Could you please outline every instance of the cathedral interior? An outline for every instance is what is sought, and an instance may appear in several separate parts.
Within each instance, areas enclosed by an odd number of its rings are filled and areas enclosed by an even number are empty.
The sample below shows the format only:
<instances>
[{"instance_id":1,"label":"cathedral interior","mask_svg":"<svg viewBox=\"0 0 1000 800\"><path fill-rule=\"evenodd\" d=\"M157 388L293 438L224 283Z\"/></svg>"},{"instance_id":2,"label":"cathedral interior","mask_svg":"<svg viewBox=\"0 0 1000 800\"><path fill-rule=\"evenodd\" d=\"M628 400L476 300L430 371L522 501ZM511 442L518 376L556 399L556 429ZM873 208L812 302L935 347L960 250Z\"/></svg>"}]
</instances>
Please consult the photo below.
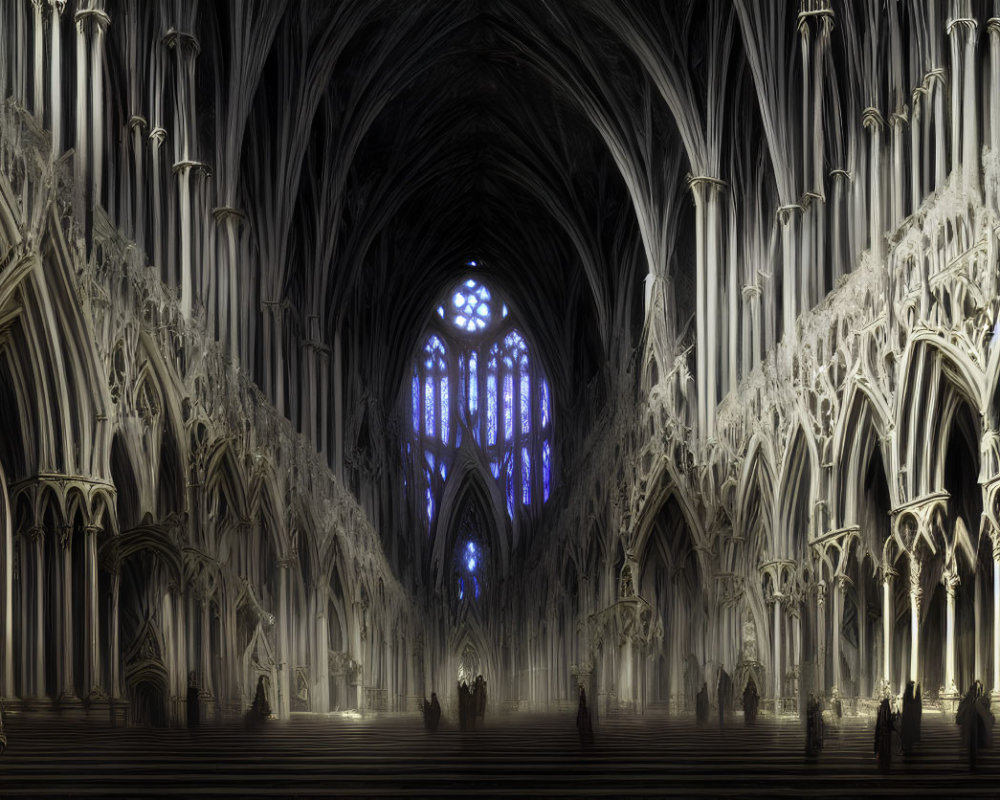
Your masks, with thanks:
<instances>
[{"instance_id":1,"label":"cathedral interior","mask_svg":"<svg viewBox=\"0 0 1000 800\"><path fill-rule=\"evenodd\" d=\"M868 719L881 700L918 683L925 713L946 716L974 680L1000 698L1000 0L2 0L0 14L0 688L14 747L17 722L54 720L171 736L188 724L194 689L203 727L238 725L263 685L275 727L411 719L436 691L446 720L457 715L457 683L485 678L488 720L563 714L571 734L581 686L595 717L618 729L691 718L703 683L714 705L721 673L759 688L762 719L797 720L809 695L840 703L845 719Z\"/></svg>"}]
</instances>

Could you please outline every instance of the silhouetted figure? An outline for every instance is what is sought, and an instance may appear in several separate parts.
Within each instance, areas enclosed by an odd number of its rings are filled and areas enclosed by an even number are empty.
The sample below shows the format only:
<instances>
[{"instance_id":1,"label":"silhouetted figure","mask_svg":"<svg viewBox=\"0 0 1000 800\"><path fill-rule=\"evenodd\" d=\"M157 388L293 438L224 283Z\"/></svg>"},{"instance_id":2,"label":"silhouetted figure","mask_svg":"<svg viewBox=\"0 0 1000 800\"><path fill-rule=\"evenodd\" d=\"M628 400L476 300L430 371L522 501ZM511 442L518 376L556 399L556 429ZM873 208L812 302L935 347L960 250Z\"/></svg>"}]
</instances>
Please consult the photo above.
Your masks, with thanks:
<instances>
[{"instance_id":1,"label":"silhouetted figure","mask_svg":"<svg viewBox=\"0 0 1000 800\"><path fill-rule=\"evenodd\" d=\"M719 679L718 688L719 723L721 728L725 722L725 716L732 711L734 696L734 692L732 680L725 669L721 669Z\"/></svg>"},{"instance_id":2,"label":"silhouetted figure","mask_svg":"<svg viewBox=\"0 0 1000 800\"><path fill-rule=\"evenodd\" d=\"M477 720L481 723L484 719L486 703L486 682L482 675L478 675L474 682L474 687L472 693L472 720L474 728Z\"/></svg>"},{"instance_id":3,"label":"silhouetted figure","mask_svg":"<svg viewBox=\"0 0 1000 800\"><path fill-rule=\"evenodd\" d=\"M913 681L909 681L903 693L900 720L900 737L903 755L907 758L911 756L920 738L920 727L921 707L919 697L919 690Z\"/></svg>"},{"instance_id":4,"label":"silhouetted figure","mask_svg":"<svg viewBox=\"0 0 1000 800\"><path fill-rule=\"evenodd\" d=\"M467 683L463 681L458 686L459 716L460 730L466 730L469 726L472 707L472 696Z\"/></svg>"},{"instance_id":5,"label":"silhouetted figure","mask_svg":"<svg viewBox=\"0 0 1000 800\"><path fill-rule=\"evenodd\" d=\"M831 715L839 722L842 718L843 714L842 707L842 702L838 688L834 688L831 697Z\"/></svg>"},{"instance_id":6,"label":"silhouetted figure","mask_svg":"<svg viewBox=\"0 0 1000 800\"><path fill-rule=\"evenodd\" d=\"M591 716L586 703L586 696L584 687L581 686L579 690L579 703L576 723L582 747L588 747L593 744L594 739Z\"/></svg>"},{"instance_id":7,"label":"silhouetted figure","mask_svg":"<svg viewBox=\"0 0 1000 800\"><path fill-rule=\"evenodd\" d=\"M698 725L704 725L708 723L709 711L709 701L707 689L707 682L703 682L702 687L697 694L696 699L696 721Z\"/></svg>"},{"instance_id":8,"label":"silhouetted figure","mask_svg":"<svg viewBox=\"0 0 1000 800\"><path fill-rule=\"evenodd\" d=\"M810 758L817 758L822 750L824 737L822 710L818 699L810 693L806 709L806 756Z\"/></svg>"},{"instance_id":9,"label":"silhouetted figure","mask_svg":"<svg viewBox=\"0 0 1000 800\"><path fill-rule=\"evenodd\" d=\"M746 725L754 725L756 722L759 703L759 694L752 676L748 681L743 693L743 702L744 720Z\"/></svg>"},{"instance_id":10,"label":"silhouetted figure","mask_svg":"<svg viewBox=\"0 0 1000 800\"><path fill-rule=\"evenodd\" d=\"M271 708L267 696L267 683L264 675L259 676L254 698L252 705L245 717L246 724L250 727L255 727L259 725L269 718L271 714Z\"/></svg>"},{"instance_id":11,"label":"silhouetted figure","mask_svg":"<svg viewBox=\"0 0 1000 800\"><path fill-rule=\"evenodd\" d=\"M423 705L423 712L425 728L431 731L436 731L439 725L441 710L439 702L436 693L432 692L430 703L424 698Z\"/></svg>"},{"instance_id":12,"label":"silhouetted figure","mask_svg":"<svg viewBox=\"0 0 1000 800\"><path fill-rule=\"evenodd\" d=\"M190 728L198 728L200 724L200 692L196 673L192 671L189 675L189 685L187 691L187 726Z\"/></svg>"},{"instance_id":13,"label":"silhouetted figure","mask_svg":"<svg viewBox=\"0 0 1000 800\"><path fill-rule=\"evenodd\" d=\"M5 751L7 745L6 726L6 713L2 702L0 702L0 755Z\"/></svg>"},{"instance_id":14,"label":"silhouetted figure","mask_svg":"<svg viewBox=\"0 0 1000 800\"><path fill-rule=\"evenodd\" d=\"M888 698L883 698L879 708L876 720L874 747L874 752L877 757L879 768L888 769L891 764L892 752L892 735L895 727L892 712Z\"/></svg>"}]
</instances>

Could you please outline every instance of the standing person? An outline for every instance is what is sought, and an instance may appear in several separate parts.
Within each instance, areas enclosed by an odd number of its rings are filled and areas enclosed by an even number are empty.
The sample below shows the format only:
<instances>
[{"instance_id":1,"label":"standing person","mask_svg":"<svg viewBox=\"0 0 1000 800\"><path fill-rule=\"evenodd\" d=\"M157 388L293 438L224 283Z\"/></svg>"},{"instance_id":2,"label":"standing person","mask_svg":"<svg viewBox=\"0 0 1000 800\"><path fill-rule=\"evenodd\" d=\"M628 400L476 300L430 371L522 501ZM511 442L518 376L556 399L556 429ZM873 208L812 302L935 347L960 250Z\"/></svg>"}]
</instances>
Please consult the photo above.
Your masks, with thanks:
<instances>
[{"instance_id":1,"label":"standing person","mask_svg":"<svg viewBox=\"0 0 1000 800\"><path fill-rule=\"evenodd\" d=\"M823 728L822 713L818 699L810 694L807 704L806 715L806 756L810 758L818 757L823 746Z\"/></svg>"},{"instance_id":2,"label":"standing person","mask_svg":"<svg viewBox=\"0 0 1000 800\"><path fill-rule=\"evenodd\" d=\"M196 672L189 672L189 682L187 692L187 724L189 728L194 729L198 728L200 724L200 690Z\"/></svg>"},{"instance_id":3,"label":"standing person","mask_svg":"<svg viewBox=\"0 0 1000 800\"><path fill-rule=\"evenodd\" d=\"M696 721L698 725L704 725L708 723L709 707L709 703L707 689L707 682L703 682L702 688L699 691L696 698Z\"/></svg>"},{"instance_id":4,"label":"standing person","mask_svg":"<svg viewBox=\"0 0 1000 800\"><path fill-rule=\"evenodd\" d=\"M576 723L581 744L585 748L593 744L594 739L590 712L587 706L586 699L586 695L584 687L580 685L579 692L579 701L577 718Z\"/></svg>"},{"instance_id":5,"label":"standing person","mask_svg":"<svg viewBox=\"0 0 1000 800\"><path fill-rule=\"evenodd\" d=\"M720 672L718 688L719 721L720 727L724 727L725 715L731 711L733 704L733 685L732 680L724 668Z\"/></svg>"},{"instance_id":6,"label":"standing person","mask_svg":"<svg viewBox=\"0 0 1000 800\"><path fill-rule=\"evenodd\" d=\"M754 679L750 677L744 690L743 695L743 708L745 725L754 725L756 721L759 702L759 695Z\"/></svg>"},{"instance_id":7,"label":"standing person","mask_svg":"<svg viewBox=\"0 0 1000 800\"><path fill-rule=\"evenodd\" d=\"M900 718L900 737L903 755L907 758L911 756L919 736L919 723L915 685L914 681L909 681L905 688L902 699L902 706Z\"/></svg>"},{"instance_id":8,"label":"standing person","mask_svg":"<svg viewBox=\"0 0 1000 800\"><path fill-rule=\"evenodd\" d=\"M894 728L893 717L887 696L881 701L876 720L874 747L874 752L878 760L878 764L881 769L888 769L891 764L892 750L892 736Z\"/></svg>"}]
</instances>

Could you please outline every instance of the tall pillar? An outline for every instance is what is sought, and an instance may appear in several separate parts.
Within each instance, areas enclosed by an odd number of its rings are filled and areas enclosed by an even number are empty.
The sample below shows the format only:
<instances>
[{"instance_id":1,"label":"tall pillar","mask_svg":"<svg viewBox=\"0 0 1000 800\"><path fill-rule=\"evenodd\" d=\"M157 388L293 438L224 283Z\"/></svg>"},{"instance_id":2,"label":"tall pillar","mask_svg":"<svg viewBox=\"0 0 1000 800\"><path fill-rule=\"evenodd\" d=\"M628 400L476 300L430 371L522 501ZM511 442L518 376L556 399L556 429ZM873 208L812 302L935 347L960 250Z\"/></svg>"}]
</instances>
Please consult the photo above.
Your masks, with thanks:
<instances>
[{"instance_id":1,"label":"tall pillar","mask_svg":"<svg viewBox=\"0 0 1000 800\"><path fill-rule=\"evenodd\" d=\"M290 556L280 559L279 566L279 591L278 603L279 607L278 652L278 683L277 702L278 718L283 719L288 719L290 715L290 698L291 684L290 675L289 626L290 622L289 603L289 573L291 566Z\"/></svg>"},{"instance_id":2,"label":"tall pillar","mask_svg":"<svg viewBox=\"0 0 1000 800\"><path fill-rule=\"evenodd\" d=\"M825 673L826 653L826 621L825 604L827 585L822 579L817 585L817 591L816 595L817 603L816 613L817 617L816 629L818 642L818 650L817 689L821 694L826 694L826 677Z\"/></svg>"},{"instance_id":3,"label":"tall pillar","mask_svg":"<svg viewBox=\"0 0 1000 800\"><path fill-rule=\"evenodd\" d=\"M942 577L946 593L946 633L945 656L945 681L946 693L957 697L958 693L955 678L955 599L956 589L960 582L957 570L953 568L944 573Z\"/></svg>"},{"instance_id":4,"label":"tall pillar","mask_svg":"<svg viewBox=\"0 0 1000 800\"><path fill-rule=\"evenodd\" d=\"M11 698L15 697L14 638L14 620L13 616L14 600L13 586L14 582L14 551L12 523L3 472L0 468L0 540L2 540L3 570L2 600L3 604L3 661L0 667L0 697Z\"/></svg>"},{"instance_id":5,"label":"tall pillar","mask_svg":"<svg viewBox=\"0 0 1000 800\"><path fill-rule=\"evenodd\" d=\"M870 192L869 213L870 227L869 231L870 241L870 249L873 259L876 263L880 262L884 254L884 225L882 215L882 200L881 193L882 181L881 174L882 170L881 163L882 152L881 143L881 132L886 123L877 108L870 107L865 109L862 120L862 126L870 131L869 172L869 186Z\"/></svg>"},{"instance_id":6,"label":"tall pillar","mask_svg":"<svg viewBox=\"0 0 1000 800\"><path fill-rule=\"evenodd\" d=\"M846 576L838 573L834 578L831 590L832 594L832 677L834 688L841 692L840 640L843 622L842 616L843 608L843 596Z\"/></svg>"},{"instance_id":7,"label":"tall pillar","mask_svg":"<svg viewBox=\"0 0 1000 800\"><path fill-rule=\"evenodd\" d=\"M35 591L34 626L33 625L35 660L32 669L32 696L41 699L46 696L45 675L45 643L46 639L45 620L45 593L44 530L41 526L36 526L31 529L32 548L34 561L34 587Z\"/></svg>"},{"instance_id":8,"label":"tall pillar","mask_svg":"<svg viewBox=\"0 0 1000 800\"><path fill-rule=\"evenodd\" d=\"M85 685L88 689L88 699L92 701L102 699L106 696L101 686L100 629L97 540L101 527L88 524L85 528L85 605L84 610L86 638L85 663Z\"/></svg>"},{"instance_id":9,"label":"tall pillar","mask_svg":"<svg viewBox=\"0 0 1000 800\"><path fill-rule=\"evenodd\" d=\"M49 0L52 8L51 15L51 48L50 89L51 103L50 122L52 141L52 154L54 160L63 152L62 133L62 97L64 92L62 82L61 15L65 7L66 0Z\"/></svg>"},{"instance_id":10,"label":"tall pillar","mask_svg":"<svg viewBox=\"0 0 1000 800\"><path fill-rule=\"evenodd\" d=\"M45 98L44 61L44 0L31 0L34 8L34 58L33 81L33 108L34 114L40 124L44 125ZM54 95L53 100L58 100Z\"/></svg>"},{"instance_id":11,"label":"tall pillar","mask_svg":"<svg viewBox=\"0 0 1000 800\"><path fill-rule=\"evenodd\" d=\"M910 662L909 679L919 684L919 636L922 589L920 582L922 563L920 559L911 554L910 561L910 589L911 623Z\"/></svg>"},{"instance_id":12,"label":"tall pillar","mask_svg":"<svg viewBox=\"0 0 1000 800\"><path fill-rule=\"evenodd\" d=\"M882 675L884 688L886 686L891 694L892 691L891 669L892 665L892 625L894 609L892 585L894 577L898 574L896 570L887 566L882 566L883 606L883 616L882 620L883 626L883 668Z\"/></svg>"},{"instance_id":13,"label":"tall pillar","mask_svg":"<svg viewBox=\"0 0 1000 800\"><path fill-rule=\"evenodd\" d=\"M104 11L94 10L92 14L93 19L92 34L90 38L90 77L92 101L91 123L92 127L91 139L92 155L92 177L91 202L96 206L102 202L103 169L103 145L105 137L104 125L103 72L104 36L110 19Z\"/></svg>"},{"instance_id":14,"label":"tall pillar","mask_svg":"<svg viewBox=\"0 0 1000 800\"><path fill-rule=\"evenodd\" d=\"M59 539L61 562L61 577L62 621L60 672L60 688L59 703L64 704L71 704L77 701L73 668L74 664L73 588L72 557L72 527L68 525L61 525Z\"/></svg>"},{"instance_id":15,"label":"tall pillar","mask_svg":"<svg viewBox=\"0 0 1000 800\"><path fill-rule=\"evenodd\" d=\"M774 652L773 656L775 708L775 714L781 713L782 684L781 655L782 636L781 635L781 605L784 598L779 593L775 593L773 598L774 608Z\"/></svg>"},{"instance_id":16,"label":"tall pillar","mask_svg":"<svg viewBox=\"0 0 1000 800\"><path fill-rule=\"evenodd\" d=\"M993 664L993 673L992 692L995 698L1000 698L1000 532L995 529L992 532L993 575L993 618L992 622Z\"/></svg>"},{"instance_id":17,"label":"tall pillar","mask_svg":"<svg viewBox=\"0 0 1000 800\"><path fill-rule=\"evenodd\" d=\"M201 620L200 663L200 684L203 696L215 697L212 663L211 618L211 602L209 597L200 597Z\"/></svg>"},{"instance_id":18,"label":"tall pillar","mask_svg":"<svg viewBox=\"0 0 1000 800\"><path fill-rule=\"evenodd\" d=\"M116 563L113 569L111 577L111 618L109 634L110 638L110 694L113 699L117 700L121 698L120 654L119 621L120 571L120 566Z\"/></svg>"}]
</instances>

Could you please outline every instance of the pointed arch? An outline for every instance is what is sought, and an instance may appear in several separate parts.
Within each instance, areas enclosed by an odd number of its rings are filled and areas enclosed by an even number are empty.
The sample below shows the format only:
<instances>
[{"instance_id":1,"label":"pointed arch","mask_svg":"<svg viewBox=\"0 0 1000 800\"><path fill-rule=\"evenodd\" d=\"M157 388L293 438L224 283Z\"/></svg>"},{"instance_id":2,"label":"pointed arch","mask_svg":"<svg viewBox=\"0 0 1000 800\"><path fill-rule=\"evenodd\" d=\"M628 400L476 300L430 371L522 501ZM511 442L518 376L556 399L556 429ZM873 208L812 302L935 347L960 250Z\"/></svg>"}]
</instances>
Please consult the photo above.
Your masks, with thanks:
<instances>
[{"instance_id":1,"label":"pointed arch","mask_svg":"<svg viewBox=\"0 0 1000 800\"><path fill-rule=\"evenodd\" d=\"M886 457L888 434L891 429L889 410L869 385L865 381L853 380L848 383L848 391L833 433L833 475L832 497L834 504L831 523L832 528L842 527L859 523L860 483L864 483L866 470L876 448L880 449L883 463ZM890 493L894 488L889 484Z\"/></svg>"},{"instance_id":2,"label":"pointed arch","mask_svg":"<svg viewBox=\"0 0 1000 800\"><path fill-rule=\"evenodd\" d=\"M775 521L772 558L800 558L806 556L809 541L815 533L815 504L819 496L819 461L815 441L801 422L791 432L786 452L776 502L778 517Z\"/></svg>"}]
</instances>

